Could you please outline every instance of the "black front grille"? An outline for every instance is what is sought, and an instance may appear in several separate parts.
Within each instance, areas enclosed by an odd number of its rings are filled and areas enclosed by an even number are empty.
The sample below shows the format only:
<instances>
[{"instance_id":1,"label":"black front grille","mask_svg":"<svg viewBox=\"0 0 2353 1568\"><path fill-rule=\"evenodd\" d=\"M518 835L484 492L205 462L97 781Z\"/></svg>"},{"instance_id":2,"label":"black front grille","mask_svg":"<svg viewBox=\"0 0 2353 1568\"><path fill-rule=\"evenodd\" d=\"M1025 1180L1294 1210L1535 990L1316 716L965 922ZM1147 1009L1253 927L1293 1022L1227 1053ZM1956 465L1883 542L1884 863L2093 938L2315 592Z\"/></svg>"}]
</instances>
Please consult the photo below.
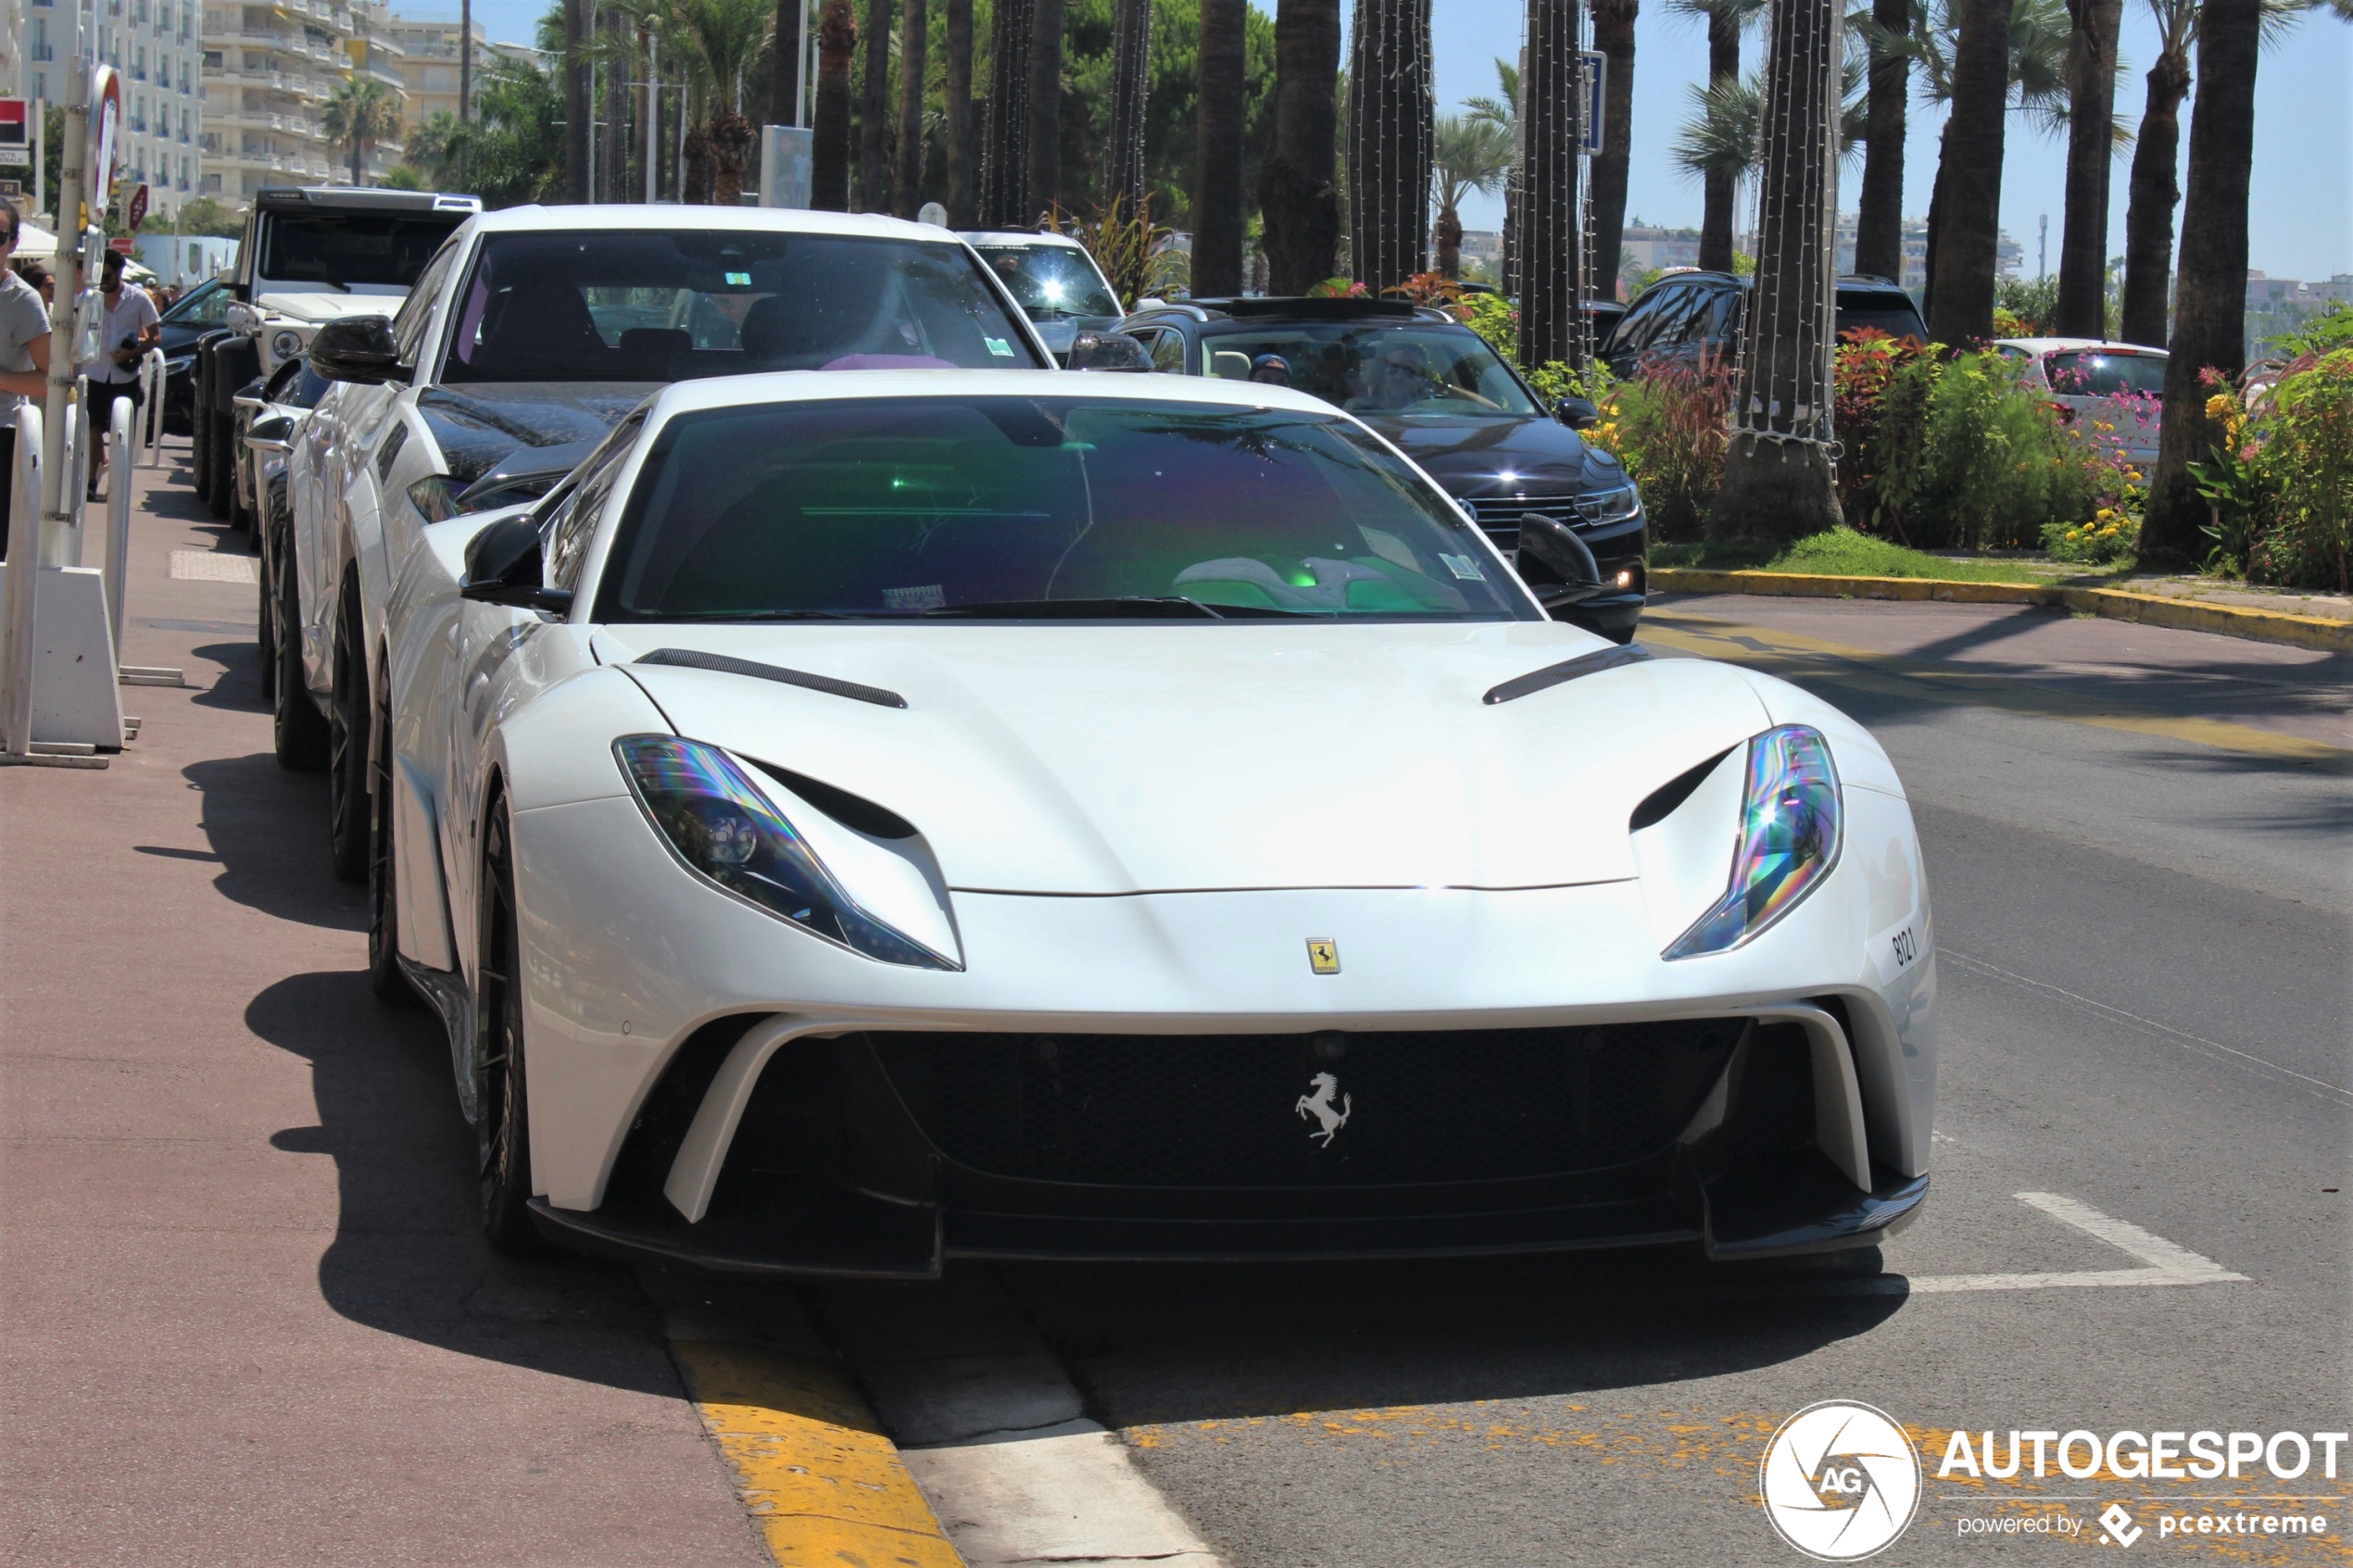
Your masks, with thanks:
<instances>
[{"instance_id":1,"label":"black front grille","mask_svg":"<svg viewBox=\"0 0 2353 1568\"><path fill-rule=\"evenodd\" d=\"M1598 491L1590 493L1466 497L1462 500L1497 547L1510 552L1517 548L1522 516L1531 511L1565 520L1574 528L1584 529L1624 519L1604 516L1605 511L1621 504L1618 491Z\"/></svg>"},{"instance_id":2,"label":"black front grille","mask_svg":"<svg viewBox=\"0 0 2353 1568\"><path fill-rule=\"evenodd\" d=\"M1065 1035L875 1033L869 1037L893 1084L929 1140L950 1159L975 1171L1013 1178L1130 1186L1302 1187L1498 1180L1577 1173L1629 1163L1663 1151L1689 1123L1749 1023L1741 1018L1592 1027L1301 1035ZM1327 1142L1314 1103L1322 1073L1335 1078L1329 1103L1347 1117Z\"/></svg>"}]
</instances>

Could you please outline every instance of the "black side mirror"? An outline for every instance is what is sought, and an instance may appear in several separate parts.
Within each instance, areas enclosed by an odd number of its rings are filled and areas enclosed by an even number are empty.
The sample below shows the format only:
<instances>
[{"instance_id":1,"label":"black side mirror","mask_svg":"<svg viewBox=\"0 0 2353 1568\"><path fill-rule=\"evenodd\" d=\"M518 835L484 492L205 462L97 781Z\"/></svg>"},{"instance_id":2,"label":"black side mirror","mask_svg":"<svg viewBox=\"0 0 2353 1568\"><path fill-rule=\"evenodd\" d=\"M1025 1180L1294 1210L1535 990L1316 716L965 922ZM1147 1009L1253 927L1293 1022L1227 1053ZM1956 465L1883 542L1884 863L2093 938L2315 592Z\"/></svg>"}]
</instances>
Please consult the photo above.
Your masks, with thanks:
<instances>
[{"instance_id":1,"label":"black side mirror","mask_svg":"<svg viewBox=\"0 0 2353 1568\"><path fill-rule=\"evenodd\" d=\"M1532 511L1523 515L1517 548L1523 562L1532 559L1558 581L1558 587L1539 581L1533 583L1541 599L1549 604L1579 602L1601 595L1604 586L1599 566L1587 545L1563 521Z\"/></svg>"},{"instance_id":2,"label":"black side mirror","mask_svg":"<svg viewBox=\"0 0 2353 1568\"><path fill-rule=\"evenodd\" d=\"M1151 358L1140 340L1129 334L1112 331L1080 332L1076 335L1065 362L1069 370L1149 372L1153 369Z\"/></svg>"},{"instance_id":3,"label":"black side mirror","mask_svg":"<svg viewBox=\"0 0 2353 1568\"><path fill-rule=\"evenodd\" d=\"M1591 400L1579 395L1567 395L1561 398L1555 408L1555 418L1563 424L1574 430L1583 430L1598 424L1601 420L1601 414L1597 406Z\"/></svg>"},{"instance_id":4,"label":"black side mirror","mask_svg":"<svg viewBox=\"0 0 2353 1568\"><path fill-rule=\"evenodd\" d=\"M398 356L393 340L390 317L373 315L343 318L322 325L312 337L307 357L311 367L327 380L365 384L380 384L392 380L399 373Z\"/></svg>"},{"instance_id":5,"label":"black side mirror","mask_svg":"<svg viewBox=\"0 0 2353 1568\"><path fill-rule=\"evenodd\" d=\"M465 599L560 614L569 609L573 596L570 591L544 587L541 539L536 524L528 513L517 513L488 523L469 543L465 551L466 573L459 592Z\"/></svg>"},{"instance_id":6,"label":"black side mirror","mask_svg":"<svg viewBox=\"0 0 2353 1568\"><path fill-rule=\"evenodd\" d=\"M273 415L256 420L246 433L245 444L248 448L258 452L278 453L289 450L294 420L287 415Z\"/></svg>"}]
</instances>

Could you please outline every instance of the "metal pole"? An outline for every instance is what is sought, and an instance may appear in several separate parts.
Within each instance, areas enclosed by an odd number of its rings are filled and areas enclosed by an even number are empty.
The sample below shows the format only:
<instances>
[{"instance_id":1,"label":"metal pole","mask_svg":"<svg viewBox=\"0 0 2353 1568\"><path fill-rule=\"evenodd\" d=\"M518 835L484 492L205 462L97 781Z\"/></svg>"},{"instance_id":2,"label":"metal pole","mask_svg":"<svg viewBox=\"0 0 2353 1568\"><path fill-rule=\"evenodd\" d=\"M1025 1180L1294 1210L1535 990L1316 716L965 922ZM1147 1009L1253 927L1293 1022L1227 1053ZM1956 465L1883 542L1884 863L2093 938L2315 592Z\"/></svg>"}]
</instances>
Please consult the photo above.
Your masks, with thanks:
<instances>
[{"instance_id":1,"label":"metal pole","mask_svg":"<svg viewBox=\"0 0 2353 1568\"><path fill-rule=\"evenodd\" d=\"M46 100L35 100L32 105L33 125L34 212L45 211L45 119Z\"/></svg>"},{"instance_id":2,"label":"metal pole","mask_svg":"<svg viewBox=\"0 0 2353 1568\"><path fill-rule=\"evenodd\" d=\"M111 422L115 457L108 500L108 534L105 565L105 595L113 646L120 664L127 571L128 536L132 504L132 464L130 458L133 418L127 400L119 399L112 405Z\"/></svg>"},{"instance_id":3,"label":"metal pole","mask_svg":"<svg viewBox=\"0 0 2353 1568\"><path fill-rule=\"evenodd\" d=\"M644 157L645 200L649 206L657 200L660 117L659 53L659 35L649 35L648 39L648 71L645 104L646 149Z\"/></svg>"}]
</instances>

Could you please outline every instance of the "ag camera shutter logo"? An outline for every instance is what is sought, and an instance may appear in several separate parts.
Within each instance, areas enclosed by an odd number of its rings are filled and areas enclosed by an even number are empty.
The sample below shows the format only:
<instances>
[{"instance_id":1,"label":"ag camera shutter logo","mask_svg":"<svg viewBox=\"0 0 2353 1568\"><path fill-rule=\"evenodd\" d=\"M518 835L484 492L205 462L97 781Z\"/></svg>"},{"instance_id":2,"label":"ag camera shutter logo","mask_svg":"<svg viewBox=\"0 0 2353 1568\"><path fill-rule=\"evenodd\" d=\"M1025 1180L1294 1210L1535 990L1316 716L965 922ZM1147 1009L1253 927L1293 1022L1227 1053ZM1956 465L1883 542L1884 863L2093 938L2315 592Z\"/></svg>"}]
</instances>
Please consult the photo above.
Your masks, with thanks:
<instances>
[{"instance_id":1,"label":"ag camera shutter logo","mask_svg":"<svg viewBox=\"0 0 2353 1568\"><path fill-rule=\"evenodd\" d=\"M1921 1472L1917 1453L1898 1424L1869 1405L1833 1400L1813 1404L1793 1415L1775 1432L1761 1461L1759 1488L1768 1520L1783 1541L1806 1556L1823 1562L1854 1562L1871 1556L1895 1540L1910 1524L1920 1501Z\"/></svg>"}]
</instances>

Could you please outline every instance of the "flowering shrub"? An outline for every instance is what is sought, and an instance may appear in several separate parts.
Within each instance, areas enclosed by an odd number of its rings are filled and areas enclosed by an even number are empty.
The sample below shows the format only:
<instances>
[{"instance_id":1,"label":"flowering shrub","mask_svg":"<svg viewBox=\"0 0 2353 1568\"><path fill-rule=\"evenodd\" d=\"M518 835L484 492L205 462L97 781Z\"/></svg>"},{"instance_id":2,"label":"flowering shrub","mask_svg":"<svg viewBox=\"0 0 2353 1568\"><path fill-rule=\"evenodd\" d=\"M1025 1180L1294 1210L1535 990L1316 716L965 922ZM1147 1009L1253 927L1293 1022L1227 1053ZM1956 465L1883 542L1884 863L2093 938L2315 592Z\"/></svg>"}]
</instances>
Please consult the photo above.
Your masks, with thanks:
<instances>
[{"instance_id":1,"label":"flowering shrub","mask_svg":"<svg viewBox=\"0 0 2353 1568\"><path fill-rule=\"evenodd\" d=\"M2099 507L2091 520L2079 523L2053 522L2044 525L2043 544L2054 560L2105 566L2137 555L2141 520L2116 505Z\"/></svg>"},{"instance_id":2,"label":"flowering shrub","mask_svg":"<svg viewBox=\"0 0 2353 1568\"><path fill-rule=\"evenodd\" d=\"M2217 542L2208 567L2260 583L2353 591L2353 346L2299 355L2270 387L2268 397L2252 416L2239 392L2211 370L2200 375L2209 393L2205 413L2223 433L2208 459L2189 467L2213 513L2206 533Z\"/></svg>"},{"instance_id":3,"label":"flowering shrub","mask_svg":"<svg viewBox=\"0 0 2353 1568\"><path fill-rule=\"evenodd\" d=\"M1647 367L1629 381L1602 383L1594 399L1604 417L1601 425L1583 433L1587 439L1617 457L1640 489L1655 541L1683 541L1699 539L1707 512L1721 483L1729 412L1734 391L1733 370L1728 362L1669 362Z\"/></svg>"},{"instance_id":4,"label":"flowering shrub","mask_svg":"<svg viewBox=\"0 0 2353 1568\"><path fill-rule=\"evenodd\" d=\"M1307 297L1326 298L1340 297L1368 297L1368 292L1363 283L1342 276L1333 276L1310 287Z\"/></svg>"}]
</instances>

